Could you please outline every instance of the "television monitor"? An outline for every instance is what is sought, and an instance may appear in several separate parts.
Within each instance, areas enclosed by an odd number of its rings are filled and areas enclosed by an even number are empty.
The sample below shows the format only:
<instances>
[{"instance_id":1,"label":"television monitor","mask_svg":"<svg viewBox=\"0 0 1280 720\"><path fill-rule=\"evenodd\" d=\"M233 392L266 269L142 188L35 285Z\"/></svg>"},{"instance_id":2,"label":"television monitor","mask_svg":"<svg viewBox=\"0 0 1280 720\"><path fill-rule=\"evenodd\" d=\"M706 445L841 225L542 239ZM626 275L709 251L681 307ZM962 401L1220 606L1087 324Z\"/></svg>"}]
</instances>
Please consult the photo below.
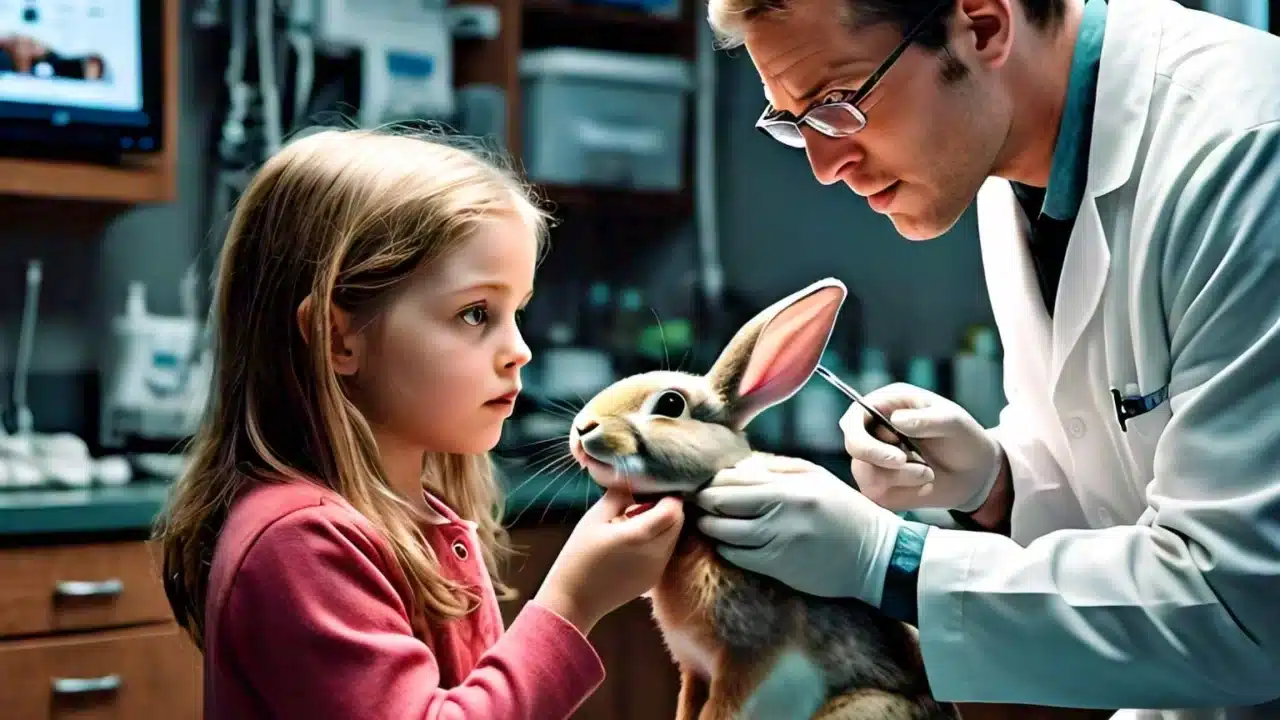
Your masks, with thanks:
<instances>
[{"instance_id":1,"label":"television monitor","mask_svg":"<svg viewBox=\"0 0 1280 720\"><path fill-rule=\"evenodd\" d=\"M116 163L129 153L153 153L162 149L163 126L164 48L164 0L0 0L0 155Z\"/></svg>"}]
</instances>

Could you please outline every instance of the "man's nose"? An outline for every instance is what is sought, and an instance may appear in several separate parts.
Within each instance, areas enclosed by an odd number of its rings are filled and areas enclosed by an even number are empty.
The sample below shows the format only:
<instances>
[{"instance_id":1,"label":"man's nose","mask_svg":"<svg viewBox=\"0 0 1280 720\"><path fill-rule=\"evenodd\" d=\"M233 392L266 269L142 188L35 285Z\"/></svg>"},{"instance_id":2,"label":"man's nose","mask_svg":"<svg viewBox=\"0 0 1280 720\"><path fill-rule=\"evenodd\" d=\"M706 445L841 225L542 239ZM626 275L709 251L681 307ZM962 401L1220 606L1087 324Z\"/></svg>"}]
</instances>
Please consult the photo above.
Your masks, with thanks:
<instances>
[{"instance_id":1,"label":"man's nose","mask_svg":"<svg viewBox=\"0 0 1280 720\"><path fill-rule=\"evenodd\" d=\"M841 177L850 165L855 165L861 162L865 154L859 142L854 138L831 138L809 127L802 127L801 131L805 139L805 151L815 179L824 185L831 185L840 181Z\"/></svg>"}]
</instances>

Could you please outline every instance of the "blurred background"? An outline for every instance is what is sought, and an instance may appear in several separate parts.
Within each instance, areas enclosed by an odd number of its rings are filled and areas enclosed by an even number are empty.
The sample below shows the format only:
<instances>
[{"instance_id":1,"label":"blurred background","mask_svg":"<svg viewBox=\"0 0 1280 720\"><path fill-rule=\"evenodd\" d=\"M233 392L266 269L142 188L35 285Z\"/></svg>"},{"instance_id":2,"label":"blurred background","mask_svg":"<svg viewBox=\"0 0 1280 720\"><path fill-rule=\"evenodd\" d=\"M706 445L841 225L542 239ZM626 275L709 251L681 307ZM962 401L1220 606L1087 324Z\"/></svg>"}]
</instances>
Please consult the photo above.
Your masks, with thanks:
<instances>
[{"instance_id":1,"label":"blurred background","mask_svg":"<svg viewBox=\"0 0 1280 720\"><path fill-rule=\"evenodd\" d=\"M194 656L173 629L144 541L208 392L204 338L209 286L229 211L251 170L291 135L309 126L421 122L473 137L513 157L558 217L525 326L534 354L523 395L497 454L508 488L507 519L526 555L512 573L527 598L595 488L559 463L570 413L594 392L620 376L658 367L705 371L736 327L775 300L825 275L842 279L851 291L824 363L864 392L900 379L931 388L960 402L985 424L994 424L1002 401L999 345L991 321L972 210L948 234L932 242L911 244L843 186L825 187L813 180L803 152L781 146L752 128L763 104L760 82L743 50L715 51L698 0L0 0L0 611L0 704L8 717L198 717L199 682ZM612 677L579 717L670 718L674 674L643 609L629 607L596 631ZM836 422L848 402L817 379L789 402L764 414L748 430L759 448L809 457L848 475ZM1266 0L1191 0L1192 5L1267 29L1278 11Z\"/></svg>"}]
</instances>

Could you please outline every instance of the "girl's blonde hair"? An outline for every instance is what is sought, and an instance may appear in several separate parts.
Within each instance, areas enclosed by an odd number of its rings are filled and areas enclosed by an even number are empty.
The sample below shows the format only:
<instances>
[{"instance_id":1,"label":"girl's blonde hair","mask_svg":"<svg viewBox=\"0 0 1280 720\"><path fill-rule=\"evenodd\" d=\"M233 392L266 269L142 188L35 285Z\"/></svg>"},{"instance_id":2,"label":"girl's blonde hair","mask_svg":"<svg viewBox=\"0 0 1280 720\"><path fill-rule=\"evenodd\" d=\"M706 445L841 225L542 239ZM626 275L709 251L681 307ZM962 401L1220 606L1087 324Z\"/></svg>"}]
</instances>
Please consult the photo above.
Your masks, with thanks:
<instances>
[{"instance_id":1,"label":"girl's blonde hair","mask_svg":"<svg viewBox=\"0 0 1280 720\"><path fill-rule=\"evenodd\" d=\"M176 483L155 531L163 553L163 582L174 615L199 647L203 647L204 614L211 556L230 505L240 491L258 482L304 479L332 488L381 530L407 577L423 615L443 619L467 613L478 599L440 576L437 559L423 539L414 510L388 486L370 427L346 394L330 363L330 308L334 305L350 313L358 324L370 323L412 273L457 248L480 223L504 212L524 218L542 249L548 220L515 175L469 151L443 142L387 131L331 129L294 140L265 163L239 199L223 248L214 302L214 375L204 419L189 449L190 467ZM508 550L501 515L499 488L487 455L432 454L424 459L424 486L465 518L477 522L485 561L500 597L510 596L497 571ZM296 321L299 304L311 298L310 343L305 340ZM428 617L417 617L419 631Z\"/></svg>"}]
</instances>

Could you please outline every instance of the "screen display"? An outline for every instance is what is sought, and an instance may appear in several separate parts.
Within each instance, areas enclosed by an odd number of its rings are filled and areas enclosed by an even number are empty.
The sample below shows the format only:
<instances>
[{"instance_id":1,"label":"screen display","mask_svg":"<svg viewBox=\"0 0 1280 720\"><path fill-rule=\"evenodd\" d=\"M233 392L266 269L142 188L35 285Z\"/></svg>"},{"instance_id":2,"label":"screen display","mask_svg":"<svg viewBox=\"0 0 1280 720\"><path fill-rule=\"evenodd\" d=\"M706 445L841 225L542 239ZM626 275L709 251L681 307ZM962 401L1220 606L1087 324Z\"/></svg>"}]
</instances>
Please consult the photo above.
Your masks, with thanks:
<instances>
[{"instance_id":1,"label":"screen display","mask_svg":"<svg viewBox=\"0 0 1280 720\"><path fill-rule=\"evenodd\" d=\"M0 0L0 116L49 119L52 124L84 123L114 125L145 125L148 119L143 111L141 9L137 0Z\"/></svg>"}]
</instances>

